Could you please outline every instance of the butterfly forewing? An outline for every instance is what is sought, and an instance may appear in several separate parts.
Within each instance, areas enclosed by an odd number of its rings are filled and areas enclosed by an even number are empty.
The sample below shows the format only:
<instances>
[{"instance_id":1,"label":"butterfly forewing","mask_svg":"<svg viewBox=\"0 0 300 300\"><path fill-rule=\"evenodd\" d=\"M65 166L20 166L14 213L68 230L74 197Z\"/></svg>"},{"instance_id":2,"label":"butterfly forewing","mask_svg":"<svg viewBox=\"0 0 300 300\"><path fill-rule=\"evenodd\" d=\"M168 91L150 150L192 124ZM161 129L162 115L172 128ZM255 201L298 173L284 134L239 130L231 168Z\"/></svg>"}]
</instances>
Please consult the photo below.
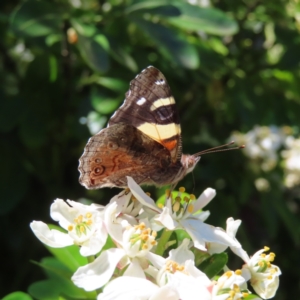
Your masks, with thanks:
<instances>
[{"instance_id":1,"label":"butterfly forewing","mask_svg":"<svg viewBox=\"0 0 300 300\"><path fill-rule=\"evenodd\" d=\"M157 69L151 66L150 66L137 75L136 78L131 81L130 86L123 104L114 114L111 118L108 123L109 126L120 123L123 123L131 125L137 128L148 136L161 144L170 151L172 161L175 162L181 158L181 131L179 117L173 97L169 86L163 74Z\"/></svg>"}]
</instances>

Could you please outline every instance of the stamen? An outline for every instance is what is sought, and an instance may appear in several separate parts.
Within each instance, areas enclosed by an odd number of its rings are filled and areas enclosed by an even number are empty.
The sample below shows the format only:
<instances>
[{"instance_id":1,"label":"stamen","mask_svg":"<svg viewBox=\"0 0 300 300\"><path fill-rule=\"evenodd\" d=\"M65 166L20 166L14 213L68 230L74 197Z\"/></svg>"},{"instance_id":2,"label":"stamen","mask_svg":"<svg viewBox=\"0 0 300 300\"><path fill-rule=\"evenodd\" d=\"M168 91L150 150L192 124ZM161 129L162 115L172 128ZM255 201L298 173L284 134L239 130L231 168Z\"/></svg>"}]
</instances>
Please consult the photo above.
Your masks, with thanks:
<instances>
[{"instance_id":1,"label":"stamen","mask_svg":"<svg viewBox=\"0 0 300 300\"><path fill-rule=\"evenodd\" d=\"M175 202L175 204L173 206L173 210L174 212L178 212L180 208L180 202Z\"/></svg>"},{"instance_id":2,"label":"stamen","mask_svg":"<svg viewBox=\"0 0 300 300\"><path fill-rule=\"evenodd\" d=\"M190 214L191 213L194 211L194 206L191 204L189 204L187 208L187 210Z\"/></svg>"},{"instance_id":3,"label":"stamen","mask_svg":"<svg viewBox=\"0 0 300 300\"><path fill-rule=\"evenodd\" d=\"M74 225L69 225L68 227L68 231L72 231L74 227L72 226Z\"/></svg>"},{"instance_id":4,"label":"stamen","mask_svg":"<svg viewBox=\"0 0 300 300\"><path fill-rule=\"evenodd\" d=\"M267 246L264 246L264 250L265 252L270 250L271 249Z\"/></svg>"},{"instance_id":5,"label":"stamen","mask_svg":"<svg viewBox=\"0 0 300 300\"><path fill-rule=\"evenodd\" d=\"M185 188L183 187L179 187L179 192L184 193L185 192Z\"/></svg>"},{"instance_id":6,"label":"stamen","mask_svg":"<svg viewBox=\"0 0 300 300\"><path fill-rule=\"evenodd\" d=\"M196 198L197 197L193 194L190 194L190 198L191 200L195 200Z\"/></svg>"},{"instance_id":7,"label":"stamen","mask_svg":"<svg viewBox=\"0 0 300 300\"><path fill-rule=\"evenodd\" d=\"M235 272L236 275L241 275L242 273L243 272L239 269L238 268Z\"/></svg>"}]
</instances>

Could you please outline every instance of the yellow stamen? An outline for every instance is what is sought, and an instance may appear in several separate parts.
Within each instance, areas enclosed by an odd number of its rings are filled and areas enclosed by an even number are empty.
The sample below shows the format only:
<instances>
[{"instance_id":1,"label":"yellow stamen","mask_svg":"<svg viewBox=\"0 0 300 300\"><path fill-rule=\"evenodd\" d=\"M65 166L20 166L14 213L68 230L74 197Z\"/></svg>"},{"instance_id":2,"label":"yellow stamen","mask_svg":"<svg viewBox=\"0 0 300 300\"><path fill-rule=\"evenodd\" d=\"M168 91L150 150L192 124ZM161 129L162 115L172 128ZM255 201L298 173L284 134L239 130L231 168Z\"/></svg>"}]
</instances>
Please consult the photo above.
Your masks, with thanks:
<instances>
[{"instance_id":1,"label":"yellow stamen","mask_svg":"<svg viewBox=\"0 0 300 300\"><path fill-rule=\"evenodd\" d=\"M194 211L194 206L191 204L189 204L187 208L187 210L190 214L191 213Z\"/></svg>"},{"instance_id":2,"label":"yellow stamen","mask_svg":"<svg viewBox=\"0 0 300 300\"><path fill-rule=\"evenodd\" d=\"M85 230L85 228L82 224L79 228L80 228L80 232L82 232L82 234Z\"/></svg>"},{"instance_id":3,"label":"yellow stamen","mask_svg":"<svg viewBox=\"0 0 300 300\"><path fill-rule=\"evenodd\" d=\"M87 213L86 214L86 218L91 218L92 216L93 215L89 212Z\"/></svg>"},{"instance_id":4,"label":"yellow stamen","mask_svg":"<svg viewBox=\"0 0 300 300\"><path fill-rule=\"evenodd\" d=\"M162 203L158 203L157 206L162 209L164 206Z\"/></svg>"},{"instance_id":5,"label":"yellow stamen","mask_svg":"<svg viewBox=\"0 0 300 300\"><path fill-rule=\"evenodd\" d=\"M69 225L68 227L68 231L72 231L74 227L72 226L74 225Z\"/></svg>"},{"instance_id":6,"label":"yellow stamen","mask_svg":"<svg viewBox=\"0 0 300 300\"><path fill-rule=\"evenodd\" d=\"M270 250L270 248L266 246L264 246L264 250L265 252Z\"/></svg>"},{"instance_id":7,"label":"yellow stamen","mask_svg":"<svg viewBox=\"0 0 300 300\"><path fill-rule=\"evenodd\" d=\"M175 202L175 204L173 206L173 210L174 212L178 212L180 208L180 202Z\"/></svg>"},{"instance_id":8,"label":"yellow stamen","mask_svg":"<svg viewBox=\"0 0 300 300\"><path fill-rule=\"evenodd\" d=\"M223 274L229 278L232 276L232 271L228 271L225 273Z\"/></svg>"},{"instance_id":9,"label":"yellow stamen","mask_svg":"<svg viewBox=\"0 0 300 300\"><path fill-rule=\"evenodd\" d=\"M169 198L171 193L171 192L168 188L165 192L167 198Z\"/></svg>"},{"instance_id":10,"label":"yellow stamen","mask_svg":"<svg viewBox=\"0 0 300 300\"><path fill-rule=\"evenodd\" d=\"M197 197L193 194L190 194L190 198L191 200L195 200L196 198Z\"/></svg>"},{"instance_id":11,"label":"yellow stamen","mask_svg":"<svg viewBox=\"0 0 300 300\"><path fill-rule=\"evenodd\" d=\"M185 192L185 188L183 187L179 187L179 192L184 193Z\"/></svg>"},{"instance_id":12,"label":"yellow stamen","mask_svg":"<svg viewBox=\"0 0 300 300\"><path fill-rule=\"evenodd\" d=\"M242 273L243 272L239 269L238 268L235 272L236 275L241 275Z\"/></svg>"}]
</instances>

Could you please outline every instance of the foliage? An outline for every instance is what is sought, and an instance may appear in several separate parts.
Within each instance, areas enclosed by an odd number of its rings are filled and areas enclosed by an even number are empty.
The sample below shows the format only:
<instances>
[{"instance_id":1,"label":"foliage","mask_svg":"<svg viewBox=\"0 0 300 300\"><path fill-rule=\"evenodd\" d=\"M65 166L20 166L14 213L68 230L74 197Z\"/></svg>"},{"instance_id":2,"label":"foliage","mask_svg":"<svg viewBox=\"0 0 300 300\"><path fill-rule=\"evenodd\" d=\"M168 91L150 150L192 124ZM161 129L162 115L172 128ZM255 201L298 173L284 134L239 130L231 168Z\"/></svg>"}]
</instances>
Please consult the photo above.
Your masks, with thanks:
<instances>
[{"instance_id":1,"label":"foliage","mask_svg":"<svg viewBox=\"0 0 300 300\"><path fill-rule=\"evenodd\" d=\"M2 169L1 176L1 219L3 231L3 256L12 258L4 261L5 276L2 280L1 296L16 290L26 290L28 284L43 277L29 259L37 260L46 255L29 230L29 222L34 219L47 219L48 205L55 197L75 199L84 198L107 202L116 191L109 190L87 191L78 184L78 160L90 135L103 127L111 114L122 102L130 80L142 69L151 64L160 69L167 78L177 102L182 124L184 152L192 153L224 143L233 131L248 132L256 125L290 126L296 136L299 132L300 75L299 68L299 8L297 1L249 1L212 0L210 7L192 6L185 1L124 1L120 0L102 1L91 0L21 1L0 1L0 79L0 120ZM267 243L278 256L277 261L284 275L277 295L278 299L287 299L300 292L299 287L288 278L300 278L297 269L299 246L299 186L288 188L283 185L284 173L280 163L269 173L251 167L253 163L241 152L234 152L204 156L194 172L194 184L190 176L181 183L191 191L194 185L198 193L209 186L217 189L218 199L208 208L219 212L212 223L223 225L228 215L244 220L245 232L238 238L258 249ZM258 191L253 183L260 177L266 178L271 186L267 191ZM153 194L157 190L148 188Z\"/></svg>"}]
</instances>

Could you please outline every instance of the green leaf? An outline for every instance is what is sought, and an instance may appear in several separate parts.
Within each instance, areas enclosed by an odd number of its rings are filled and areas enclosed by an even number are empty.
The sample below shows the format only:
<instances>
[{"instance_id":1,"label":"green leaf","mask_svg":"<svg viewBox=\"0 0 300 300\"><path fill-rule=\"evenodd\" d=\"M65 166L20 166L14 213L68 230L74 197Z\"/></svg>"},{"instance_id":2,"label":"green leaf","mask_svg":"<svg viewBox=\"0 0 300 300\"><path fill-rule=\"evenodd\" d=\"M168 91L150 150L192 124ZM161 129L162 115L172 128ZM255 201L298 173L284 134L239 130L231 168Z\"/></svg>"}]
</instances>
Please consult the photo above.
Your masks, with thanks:
<instances>
[{"instance_id":1,"label":"green leaf","mask_svg":"<svg viewBox=\"0 0 300 300\"><path fill-rule=\"evenodd\" d=\"M77 43L80 53L82 57L89 66L91 68L95 71L100 72L106 72L109 67L109 60L107 52L108 42L105 36L99 34L93 37L88 38L83 35L78 34L78 43Z\"/></svg>"},{"instance_id":2,"label":"green leaf","mask_svg":"<svg viewBox=\"0 0 300 300\"><path fill-rule=\"evenodd\" d=\"M93 74L92 76L81 79L80 84L81 86L94 84L95 83L116 92L124 92L128 87L128 83L122 80L114 78L109 77L105 77L97 75L98 74Z\"/></svg>"},{"instance_id":3,"label":"green leaf","mask_svg":"<svg viewBox=\"0 0 300 300\"><path fill-rule=\"evenodd\" d=\"M54 248L47 246L46 247L49 251L51 253L71 271L73 272L77 270L80 266L87 264L87 258L82 256L79 251L80 248L76 245L66 247L62 248ZM55 229L60 231L65 232L61 227L51 224L48 225L50 229Z\"/></svg>"},{"instance_id":4,"label":"green leaf","mask_svg":"<svg viewBox=\"0 0 300 300\"><path fill-rule=\"evenodd\" d=\"M133 18L133 21L152 38L161 53L171 61L176 63L183 67L190 69L194 69L198 68L199 64L199 57L195 46L190 43L176 33L172 30L159 24L155 24L151 22L146 21L140 18Z\"/></svg>"},{"instance_id":5,"label":"green leaf","mask_svg":"<svg viewBox=\"0 0 300 300\"><path fill-rule=\"evenodd\" d=\"M79 298L86 299L91 296L90 298L95 298L95 292L89 293L85 292L84 290L77 287L74 284L71 280L72 272L61 262L55 258L51 257L48 257L43 259L39 265L44 268L49 279L35 283L29 287L30 294L39 299L56 299L52 297L64 296L68 296L68 298Z\"/></svg>"},{"instance_id":6,"label":"green leaf","mask_svg":"<svg viewBox=\"0 0 300 300\"><path fill-rule=\"evenodd\" d=\"M61 31L62 18L57 8L58 6L44 1L40 1L30 0L23 3L17 8L12 16L11 23L11 27L14 32L18 35L25 36L37 37L42 36L46 36L50 34L57 33Z\"/></svg>"},{"instance_id":7,"label":"green leaf","mask_svg":"<svg viewBox=\"0 0 300 300\"><path fill-rule=\"evenodd\" d=\"M127 8L125 9L125 13L127 14L141 10L149 10L157 8L161 8L166 6L170 6L171 3L172 5L172 1L168 0L161 0L159 1L140 1L131 5Z\"/></svg>"},{"instance_id":8,"label":"green leaf","mask_svg":"<svg viewBox=\"0 0 300 300\"><path fill-rule=\"evenodd\" d=\"M97 89L93 88L92 90L91 97L91 101L93 106L95 110L101 114L109 114L116 110L119 105L120 102L119 99L109 98L102 92L102 93Z\"/></svg>"},{"instance_id":9,"label":"green leaf","mask_svg":"<svg viewBox=\"0 0 300 300\"><path fill-rule=\"evenodd\" d=\"M29 295L26 293L19 291L15 292L14 292L7 295L2 298L2 300L32 300L33 298Z\"/></svg>"},{"instance_id":10,"label":"green leaf","mask_svg":"<svg viewBox=\"0 0 300 300\"><path fill-rule=\"evenodd\" d=\"M218 35L233 35L238 31L238 27L237 23L223 12L214 8L205 8L190 4L182 2L183 3L174 3L174 5L180 9L181 13L180 17L172 17L167 19L169 23L177 27L181 28L185 30L193 30L197 31L199 30L203 31L207 33Z\"/></svg>"},{"instance_id":11,"label":"green leaf","mask_svg":"<svg viewBox=\"0 0 300 300\"><path fill-rule=\"evenodd\" d=\"M198 266L200 270L204 272L209 278L213 278L214 276L218 275L221 270L222 272L222 270L227 263L228 259L228 257L227 253L223 253L225 252L218 254L214 254L205 260Z\"/></svg>"}]
</instances>

